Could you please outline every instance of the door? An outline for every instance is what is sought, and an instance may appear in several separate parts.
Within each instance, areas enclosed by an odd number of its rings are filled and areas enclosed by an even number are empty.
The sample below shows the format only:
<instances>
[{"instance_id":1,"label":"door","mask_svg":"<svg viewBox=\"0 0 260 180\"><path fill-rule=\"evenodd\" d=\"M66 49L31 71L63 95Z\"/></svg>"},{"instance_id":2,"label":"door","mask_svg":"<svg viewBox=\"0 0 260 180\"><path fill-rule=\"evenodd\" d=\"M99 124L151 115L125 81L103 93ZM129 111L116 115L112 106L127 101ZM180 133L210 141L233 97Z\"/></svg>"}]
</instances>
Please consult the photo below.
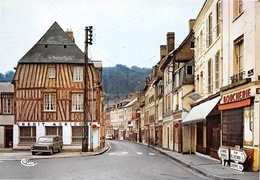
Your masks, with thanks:
<instances>
[{"instance_id":1,"label":"door","mask_svg":"<svg viewBox=\"0 0 260 180\"><path fill-rule=\"evenodd\" d=\"M12 126L9 126L5 127L5 148L13 148L13 127Z\"/></svg>"}]
</instances>

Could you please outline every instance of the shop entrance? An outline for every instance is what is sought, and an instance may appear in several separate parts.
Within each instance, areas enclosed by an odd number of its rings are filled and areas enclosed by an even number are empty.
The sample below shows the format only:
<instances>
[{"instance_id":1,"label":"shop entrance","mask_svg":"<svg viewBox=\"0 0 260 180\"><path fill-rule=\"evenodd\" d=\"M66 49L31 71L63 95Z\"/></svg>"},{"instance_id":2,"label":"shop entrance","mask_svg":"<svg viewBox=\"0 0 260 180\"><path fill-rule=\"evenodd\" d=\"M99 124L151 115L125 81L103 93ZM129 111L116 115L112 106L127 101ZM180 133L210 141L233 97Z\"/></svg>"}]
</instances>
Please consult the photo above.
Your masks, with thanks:
<instances>
[{"instance_id":1,"label":"shop entrance","mask_svg":"<svg viewBox=\"0 0 260 180\"><path fill-rule=\"evenodd\" d=\"M13 148L13 127L12 126L8 126L6 127L5 128L5 144L4 148Z\"/></svg>"}]
</instances>

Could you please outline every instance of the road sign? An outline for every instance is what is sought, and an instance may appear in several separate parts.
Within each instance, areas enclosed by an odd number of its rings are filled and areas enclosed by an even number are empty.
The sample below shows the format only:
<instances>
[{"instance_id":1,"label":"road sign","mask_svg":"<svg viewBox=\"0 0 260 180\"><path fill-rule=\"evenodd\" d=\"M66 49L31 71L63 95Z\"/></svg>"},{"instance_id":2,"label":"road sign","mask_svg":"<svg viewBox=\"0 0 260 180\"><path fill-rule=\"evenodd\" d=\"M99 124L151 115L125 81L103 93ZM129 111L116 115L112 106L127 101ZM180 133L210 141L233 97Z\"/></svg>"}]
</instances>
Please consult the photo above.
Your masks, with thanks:
<instances>
[{"instance_id":1,"label":"road sign","mask_svg":"<svg viewBox=\"0 0 260 180\"><path fill-rule=\"evenodd\" d=\"M229 160L229 149L227 148L220 147L218 150L218 155L220 159L225 160Z\"/></svg>"},{"instance_id":2,"label":"road sign","mask_svg":"<svg viewBox=\"0 0 260 180\"><path fill-rule=\"evenodd\" d=\"M231 149L230 152L230 159L236 162L237 163L244 163L247 157L247 155L244 150L239 150Z\"/></svg>"},{"instance_id":3,"label":"road sign","mask_svg":"<svg viewBox=\"0 0 260 180\"><path fill-rule=\"evenodd\" d=\"M235 162L230 162L230 168L235 170L242 171L243 171L244 167L242 164L234 163Z\"/></svg>"}]
</instances>

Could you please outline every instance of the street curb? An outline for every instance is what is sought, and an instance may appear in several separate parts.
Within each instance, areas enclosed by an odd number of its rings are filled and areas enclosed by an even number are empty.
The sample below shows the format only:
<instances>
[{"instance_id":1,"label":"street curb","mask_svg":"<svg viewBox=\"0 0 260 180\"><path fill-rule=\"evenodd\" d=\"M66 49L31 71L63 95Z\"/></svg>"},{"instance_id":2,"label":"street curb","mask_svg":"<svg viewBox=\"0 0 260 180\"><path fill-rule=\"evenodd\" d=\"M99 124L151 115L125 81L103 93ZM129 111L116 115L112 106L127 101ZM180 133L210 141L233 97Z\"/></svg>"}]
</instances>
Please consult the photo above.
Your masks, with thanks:
<instances>
[{"instance_id":1,"label":"street curb","mask_svg":"<svg viewBox=\"0 0 260 180\"><path fill-rule=\"evenodd\" d=\"M184 162L170 155L165 152L164 152L159 149L149 145L147 145L148 147L153 148L153 149L158 151L167 156L173 160L185 166L186 167L191 169L201 174L206 177L213 179L224 180L236 180L238 179L223 177L217 176L212 174L206 173L201 170L200 170L197 168L189 164L187 164Z\"/></svg>"}]
</instances>

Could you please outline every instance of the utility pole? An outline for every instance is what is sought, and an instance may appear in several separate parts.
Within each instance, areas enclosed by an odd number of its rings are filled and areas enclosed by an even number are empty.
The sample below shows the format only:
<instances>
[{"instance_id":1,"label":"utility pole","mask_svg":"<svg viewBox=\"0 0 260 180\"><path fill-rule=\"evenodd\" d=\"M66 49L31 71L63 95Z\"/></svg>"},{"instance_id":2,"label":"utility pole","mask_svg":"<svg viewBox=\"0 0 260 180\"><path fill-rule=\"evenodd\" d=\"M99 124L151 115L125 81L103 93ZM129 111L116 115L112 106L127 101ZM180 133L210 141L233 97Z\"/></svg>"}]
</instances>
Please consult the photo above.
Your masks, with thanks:
<instances>
[{"instance_id":1,"label":"utility pole","mask_svg":"<svg viewBox=\"0 0 260 180\"><path fill-rule=\"evenodd\" d=\"M88 152L88 142L89 138L88 134L89 130L88 121L88 44L92 45L92 37L93 27L91 26L87 27L86 25L85 30L85 49L84 66L83 74L84 82L84 123L83 130L82 147L82 152Z\"/></svg>"}]
</instances>

